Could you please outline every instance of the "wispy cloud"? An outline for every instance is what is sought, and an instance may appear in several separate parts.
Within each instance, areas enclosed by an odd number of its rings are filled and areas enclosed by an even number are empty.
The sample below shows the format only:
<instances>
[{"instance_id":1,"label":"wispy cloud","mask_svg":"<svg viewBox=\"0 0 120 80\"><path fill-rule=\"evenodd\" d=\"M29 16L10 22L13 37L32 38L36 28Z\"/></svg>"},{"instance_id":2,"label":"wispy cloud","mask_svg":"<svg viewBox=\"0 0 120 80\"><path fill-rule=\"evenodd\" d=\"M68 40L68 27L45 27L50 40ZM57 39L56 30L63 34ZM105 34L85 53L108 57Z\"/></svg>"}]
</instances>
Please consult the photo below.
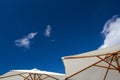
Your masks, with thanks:
<instances>
[{"instance_id":1,"label":"wispy cloud","mask_svg":"<svg viewBox=\"0 0 120 80\"><path fill-rule=\"evenodd\" d=\"M55 40L51 40L51 42L55 42Z\"/></svg>"},{"instance_id":2,"label":"wispy cloud","mask_svg":"<svg viewBox=\"0 0 120 80\"><path fill-rule=\"evenodd\" d=\"M34 38L37 34L37 32L33 33L33 32L24 37L20 39L15 40L16 47L17 46L19 47L30 48L30 44L31 44L30 40Z\"/></svg>"},{"instance_id":3,"label":"wispy cloud","mask_svg":"<svg viewBox=\"0 0 120 80\"><path fill-rule=\"evenodd\" d=\"M119 17L117 15L113 16L110 20L108 20L104 26L102 33L103 34L105 35L105 39L103 45L100 46L100 48L105 48L113 45L120 44L120 17Z\"/></svg>"},{"instance_id":4,"label":"wispy cloud","mask_svg":"<svg viewBox=\"0 0 120 80\"><path fill-rule=\"evenodd\" d=\"M50 37L51 35L51 31L52 29L50 25L47 25L46 29L44 33L44 34L46 37Z\"/></svg>"}]
</instances>

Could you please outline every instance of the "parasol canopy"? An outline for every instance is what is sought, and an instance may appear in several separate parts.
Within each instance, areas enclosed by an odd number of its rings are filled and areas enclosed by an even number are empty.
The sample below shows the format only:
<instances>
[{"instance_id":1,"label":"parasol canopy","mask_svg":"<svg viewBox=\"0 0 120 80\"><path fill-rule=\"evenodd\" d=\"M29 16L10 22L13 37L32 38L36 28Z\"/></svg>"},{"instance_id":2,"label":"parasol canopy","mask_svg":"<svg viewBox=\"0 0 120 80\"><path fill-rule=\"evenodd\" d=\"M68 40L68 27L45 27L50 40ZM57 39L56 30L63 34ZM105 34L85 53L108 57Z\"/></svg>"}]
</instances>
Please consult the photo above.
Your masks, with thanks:
<instances>
[{"instance_id":1,"label":"parasol canopy","mask_svg":"<svg viewBox=\"0 0 120 80\"><path fill-rule=\"evenodd\" d=\"M35 68L36 69L28 70L12 70L6 73L1 76L0 75L0 80L64 80L65 76L64 74L57 73L45 71L42 71Z\"/></svg>"},{"instance_id":2,"label":"parasol canopy","mask_svg":"<svg viewBox=\"0 0 120 80\"><path fill-rule=\"evenodd\" d=\"M84 53L70 56L62 57L65 67L66 73L66 79L64 80L120 80L120 45L117 45L110 47L97 50Z\"/></svg>"}]
</instances>

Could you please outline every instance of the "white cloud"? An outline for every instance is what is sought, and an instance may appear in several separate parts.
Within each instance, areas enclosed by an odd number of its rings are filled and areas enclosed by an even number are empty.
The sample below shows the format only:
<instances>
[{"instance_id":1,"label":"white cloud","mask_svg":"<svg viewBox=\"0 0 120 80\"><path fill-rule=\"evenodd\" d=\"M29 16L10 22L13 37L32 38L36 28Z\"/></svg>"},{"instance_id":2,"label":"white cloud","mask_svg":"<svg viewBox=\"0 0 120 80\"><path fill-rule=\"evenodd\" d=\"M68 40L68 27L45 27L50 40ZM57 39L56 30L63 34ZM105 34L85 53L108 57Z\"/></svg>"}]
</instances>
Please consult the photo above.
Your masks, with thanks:
<instances>
[{"instance_id":1,"label":"white cloud","mask_svg":"<svg viewBox=\"0 0 120 80\"><path fill-rule=\"evenodd\" d=\"M30 47L31 42L29 41L35 37L36 34L37 36L37 32L33 33L33 32L29 34L21 39L19 39L15 40L15 42L16 46L21 47L30 48Z\"/></svg>"},{"instance_id":2,"label":"white cloud","mask_svg":"<svg viewBox=\"0 0 120 80\"><path fill-rule=\"evenodd\" d=\"M52 28L51 27L50 25L47 25L47 27L44 33L44 34L46 37L50 37Z\"/></svg>"},{"instance_id":3,"label":"white cloud","mask_svg":"<svg viewBox=\"0 0 120 80\"><path fill-rule=\"evenodd\" d=\"M104 48L115 45L120 44L120 18L117 16L113 16L112 19L108 20L104 26L102 33L105 35L105 39L103 45L100 46L100 48Z\"/></svg>"}]
</instances>

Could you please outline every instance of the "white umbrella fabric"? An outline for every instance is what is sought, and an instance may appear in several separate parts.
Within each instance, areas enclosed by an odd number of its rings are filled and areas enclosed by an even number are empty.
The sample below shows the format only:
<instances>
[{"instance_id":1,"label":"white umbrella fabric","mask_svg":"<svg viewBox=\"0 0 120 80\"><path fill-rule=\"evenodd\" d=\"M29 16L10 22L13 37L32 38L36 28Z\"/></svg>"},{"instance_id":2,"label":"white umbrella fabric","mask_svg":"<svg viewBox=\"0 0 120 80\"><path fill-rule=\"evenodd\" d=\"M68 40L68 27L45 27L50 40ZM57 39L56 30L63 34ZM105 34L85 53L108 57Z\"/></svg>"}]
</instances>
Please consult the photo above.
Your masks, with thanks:
<instances>
[{"instance_id":1,"label":"white umbrella fabric","mask_svg":"<svg viewBox=\"0 0 120 80\"><path fill-rule=\"evenodd\" d=\"M65 79L65 75L63 74L51 72L43 71L37 69L33 69L31 70L12 70L6 73L1 76L0 75L0 80L64 80Z\"/></svg>"},{"instance_id":2,"label":"white umbrella fabric","mask_svg":"<svg viewBox=\"0 0 120 80\"><path fill-rule=\"evenodd\" d=\"M120 45L116 45L111 47L106 48L93 51L81 54L79 54L71 56L62 57L65 67L66 73L66 79L64 80L120 80Z\"/></svg>"}]
</instances>

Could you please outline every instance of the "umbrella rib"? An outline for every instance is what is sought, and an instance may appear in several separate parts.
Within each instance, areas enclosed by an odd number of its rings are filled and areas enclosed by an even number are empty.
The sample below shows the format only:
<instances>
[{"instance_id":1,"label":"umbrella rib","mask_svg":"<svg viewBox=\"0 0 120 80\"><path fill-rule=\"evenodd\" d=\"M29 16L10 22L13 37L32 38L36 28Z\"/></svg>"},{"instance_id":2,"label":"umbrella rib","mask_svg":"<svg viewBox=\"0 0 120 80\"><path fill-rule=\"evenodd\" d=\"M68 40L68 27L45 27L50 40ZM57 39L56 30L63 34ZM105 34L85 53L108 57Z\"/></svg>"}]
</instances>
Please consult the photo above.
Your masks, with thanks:
<instances>
[{"instance_id":1,"label":"umbrella rib","mask_svg":"<svg viewBox=\"0 0 120 80\"><path fill-rule=\"evenodd\" d=\"M37 80L42 80L41 77L43 75L37 74L38 77Z\"/></svg>"},{"instance_id":2,"label":"umbrella rib","mask_svg":"<svg viewBox=\"0 0 120 80\"><path fill-rule=\"evenodd\" d=\"M118 55L116 55L115 57L116 65L117 63L119 74L120 72L120 67Z\"/></svg>"},{"instance_id":3,"label":"umbrella rib","mask_svg":"<svg viewBox=\"0 0 120 80\"><path fill-rule=\"evenodd\" d=\"M103 80L106 80L106 78L108 74L108 72L110 68L112 62L115 55L113 55L108 67Z\"/></svg>"},{"instance_id":4,"label":"umbrella rib","mask_svg":"<svg viewBox=\"0 0 120 80\"><path fill-rule=\"evenodd\" d=\"M50 77L47 76L41 79L42 80L43 80Z\"/></svg>"},{"instance_id":5,"label":"umbrella rib","mask_svg":"<svg viewBox=\"0 0 120 80\"><path fill-rule=\"evenodd\" d=\"M66 57L63 59L72 59L85 58L94 57L99 56L103 56L111 54L109 53L107 54L103 54L97 55L85 56L76 56Z\"/></svg>"},{"instance_id":6,"label":"umbrella rib","mask_svg":"<svg viewBox=\"0 0 120 80\"><path fill-rule=\"evenodd\" d=\"M28 79L26 80L30 80L28 78L29 76L26 77L21 74L18 75L24 78L24 80Z\"/></svg>"},{"instance_id":7,"label":"umbrella rib","mask_svg":"<svg viewBox=\"0 0 120 80\"><path fill-rule=\"evenodd\" d=\"M99 65L95 65L96 67L107 68L109 67ZM117 70L114 68L109 68L112 70Z\"/></svg>"},{"instance_id":8,"label":"umbrella rib","mask_svg":"<svg viewBox=\"0 0 120 80\"><path fill-rule=\"evenodd\" d=\"M36 80L36 74L32 74L34 75L34 80Z\"/></svg>"},{"instance_id":9,"label":"umbrella rib","mask_svg":"<svg viewBox=\"0 0 120 80\"><path fill-rule=\"evenodd\" d=\"M29 73L27 77L26 77L22 75L19 75L25 78L24 80L26 79L30 80L29 79L28 77L29 77L33 80L32 76L31 75L33 74Z\"/></svg>"},{"instance_id":10,"label":"umbrella rib","mask_svg":"<svg viewBox=\"0 0 120 80\"><path fill-rule=\"evenodd\" d=\"M114 54L120 54L120 51L116 51L118 52L109 53L96 55L86 56L73 56L62 58L65 59L73 59L84 58L95 57L100 56L104 56Z\"/></svg>"},{"instance_id":11,"label":"umbrella rib","mask_svg":"<svg viewBox=\"0 0 120 80\"><path fill-rule=\"evenodd\" d=\"M21 74L18 75L24 78L27 78Z\"/></svg>"},{"instance_id":12,"label":"umbrella rib","mask_svg":"<svg viewBox=\"0 0 120 80\"><path fill-rule=\"evenodd\" d=\"M97 57L107 63L108 64L110 63L108 62L104 60L103 60L104 59L99 56L97 56ZM117 70L118 70L117 67L112 64L110 65L115 68Z\"/></svg>"},{"instance_id":13,"label":"umbrella rib","mask_svg":"<svg viewBox=\"0 0 120 80\"><path fill-rule=\"evenodd\" d=\"M24 80L28 79L29 80L29 79L30 73L27 77L26 76Z\"/></svg>"},{"instance_id":14,"label":"umbrella rib","mask_svg":"<svg viewBox=\"0 0 120 80\"><path fill-rule=\"evenodd\" d=\"M91 65L75 73L70 76L69 76L64 80L66 80L76 75L81 72L82 72L87 69L88 69L93 66L101 62L110 57L112 56L108 56L106 57L103 59L102 59Z\"/></svg>"},{"instance_id":15,"label":"umbrella rib","mask_svg":"<svg viewBox=\"0 0 120 80\"><path fill-rule=\"evenodd\" d=\"M34 80L32 76L34 74L30 73L29 72L29 77L33 80Z\"/></svg>"}]
</instances>

